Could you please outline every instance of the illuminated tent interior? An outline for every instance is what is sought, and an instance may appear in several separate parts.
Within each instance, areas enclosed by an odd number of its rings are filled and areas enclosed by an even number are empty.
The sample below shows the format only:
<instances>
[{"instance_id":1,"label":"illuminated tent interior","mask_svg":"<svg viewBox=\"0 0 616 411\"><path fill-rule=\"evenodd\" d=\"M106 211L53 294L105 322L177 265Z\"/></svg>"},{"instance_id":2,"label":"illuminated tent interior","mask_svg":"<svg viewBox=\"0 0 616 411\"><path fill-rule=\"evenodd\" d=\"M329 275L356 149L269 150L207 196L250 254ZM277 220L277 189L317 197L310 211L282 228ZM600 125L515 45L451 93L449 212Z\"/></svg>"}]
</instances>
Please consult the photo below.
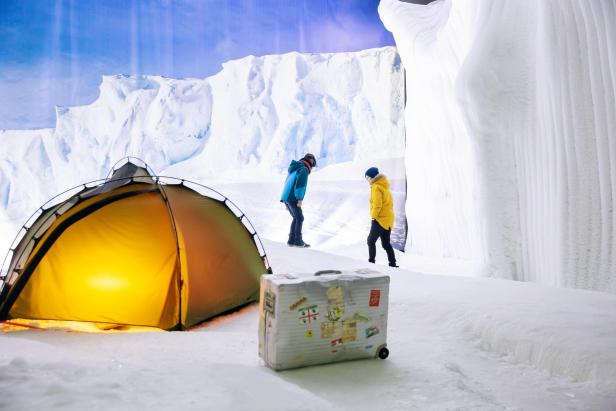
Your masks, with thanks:
<instances>
[{"instance_id":1,"label":"illuminated tent interior","mask_svg":"<svg viewBox=\"0 0 616 411\"><path fill-rule=\"evenodd\" d=\"M146 166L142 167L129 160L99 184L82 186L63 201L40 209L38 215L9 253L10 263L1 284L0 299L0 320L46 320L97 323L101 329L140 327L153 327L166 330L185 329L216 315L256 300L258 296L260 275L270 270L261 242L249 221L232 202L213 190L207 196L199 193L209 189L184 180L153 176Z\"/></svg>"}]
</instances>

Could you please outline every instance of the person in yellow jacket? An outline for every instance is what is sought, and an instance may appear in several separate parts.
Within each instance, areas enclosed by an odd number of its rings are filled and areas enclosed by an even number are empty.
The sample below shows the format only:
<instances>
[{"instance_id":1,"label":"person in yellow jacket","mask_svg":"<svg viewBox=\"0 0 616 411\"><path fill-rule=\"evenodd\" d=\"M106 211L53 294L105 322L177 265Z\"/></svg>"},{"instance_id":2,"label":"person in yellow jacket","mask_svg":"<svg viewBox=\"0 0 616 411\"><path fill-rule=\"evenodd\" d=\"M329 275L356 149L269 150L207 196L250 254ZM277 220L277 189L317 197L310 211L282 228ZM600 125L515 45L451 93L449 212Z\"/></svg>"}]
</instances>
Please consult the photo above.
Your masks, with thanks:
<instances>
[{"instance_id":1,"label":"person in yellow jacket","mask_svg":"<svg viewBox=\"0 0 616 411\"><path fill-rule=\"evenodd\" d=\"M371 184L370 204L371 228L367 240L369 252L369 262L375 263L376 251L376 242L380 237L382 246L388 255L389 266L393 267L397 267L395 254L390 242L391 231L394 221L393 200L387 178L375 167L370 167L365 174L365 178Z\"/></svg>"}]
</instances>

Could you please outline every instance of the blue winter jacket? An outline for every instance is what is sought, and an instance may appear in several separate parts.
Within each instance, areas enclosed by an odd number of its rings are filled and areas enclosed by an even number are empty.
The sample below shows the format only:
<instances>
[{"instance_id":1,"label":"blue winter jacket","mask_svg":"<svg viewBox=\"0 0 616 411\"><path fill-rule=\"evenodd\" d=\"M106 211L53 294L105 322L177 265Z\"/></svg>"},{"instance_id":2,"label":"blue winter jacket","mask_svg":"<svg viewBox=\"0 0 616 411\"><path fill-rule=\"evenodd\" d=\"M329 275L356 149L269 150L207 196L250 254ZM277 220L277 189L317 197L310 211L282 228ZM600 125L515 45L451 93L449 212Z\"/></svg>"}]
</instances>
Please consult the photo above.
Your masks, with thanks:
<instances>
[{"instance_id":1,"label":"blue winter jacket","mask_svg":"<svg viewBox=\"0 0 616 411\"><path fill-rule=\"evenodd\" d=\"M308 176L310 172L307 166L300 161L292 160L288 169L288 175L285 182L284 187L280 201L283 202L287 201L292 202L303 200L307 186Z\"/></svg>"}]
</instances>

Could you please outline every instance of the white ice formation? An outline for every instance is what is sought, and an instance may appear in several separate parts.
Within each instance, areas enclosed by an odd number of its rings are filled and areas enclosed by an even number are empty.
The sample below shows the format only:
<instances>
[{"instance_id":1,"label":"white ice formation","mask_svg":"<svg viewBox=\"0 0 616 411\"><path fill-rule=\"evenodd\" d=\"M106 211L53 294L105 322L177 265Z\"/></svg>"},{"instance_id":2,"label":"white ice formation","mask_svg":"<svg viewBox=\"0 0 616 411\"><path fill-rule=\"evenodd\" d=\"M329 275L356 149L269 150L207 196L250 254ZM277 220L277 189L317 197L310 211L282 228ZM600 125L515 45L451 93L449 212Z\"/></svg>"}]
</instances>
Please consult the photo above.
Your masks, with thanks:
<instances>
[{"instance_id":1,"label":"white ice formation","mask_svg":"<svg viewBox=\"0 0 616 411\"><path fill-rule=\"evenodd\" d=\"M514 0L438 0L425 7L394 0L381 0L378 11L386 27L393 32L406 72L407 88L406 122L407 126L406 160L408 184L407 214L412 252L472 260L485 275L563 286L616 292L616 99L616 1L544 0L539 2Z\"/></svg>"},{"instance_id":2,"label":"white ice formation","mask_svg":"<svg viewBox=\"0 0 616 411\"><path fill-rule=\"evenodd\" d=\"M283 174L291 159L296 159L311 151L319 158L319 170L338 163L398 158L404 155L404 78L399 56L394 46L351 53L319 54L292 53L259 57L250 56L225 63L219 74L203 79L172 79L153 76L134 77L119 75L103 77L99 98L90 105L57 109L56 129L38 130L0 131L0 252L4 253L18 229L36 208L59 192L88 181L104 178L115 162L128 155L144 159L158 174L182 177L209 185L214 181L272 181L271 198L262 207L279 207L278 198ZM364 183L362 170L356 175L339 177ZM266 221L258 225L266 231L279 221ZM323 222L334 232L340 220ZM365 211L363 202L354 206Z\"/></svg>"}]
</instances>

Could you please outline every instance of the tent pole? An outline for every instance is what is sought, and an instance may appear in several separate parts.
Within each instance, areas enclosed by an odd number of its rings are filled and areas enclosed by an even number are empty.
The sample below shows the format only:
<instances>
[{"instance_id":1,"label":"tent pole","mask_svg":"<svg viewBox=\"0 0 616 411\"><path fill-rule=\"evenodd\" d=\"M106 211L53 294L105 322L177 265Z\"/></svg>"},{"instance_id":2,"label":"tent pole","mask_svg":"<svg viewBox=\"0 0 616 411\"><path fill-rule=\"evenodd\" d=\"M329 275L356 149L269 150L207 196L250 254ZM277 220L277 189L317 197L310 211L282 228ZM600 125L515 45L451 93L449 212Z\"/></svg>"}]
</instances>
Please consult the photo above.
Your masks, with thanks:
<instances>
[{"instance_id":1,"label":"tent pole","mask_svg":"<svg viewBox=\"0 0 616 411\"><path fill-rule=\"evenodd\" d=\"M177 229L174 216L165 190L163 186L160 182L160 177L155 177L155 183L165 203L170 219L176 242L176 253L177 257L176 262L176 271L178 275L177 285L178 289L178 303L179 307L178 320L176 327L173 327L183 331L186 328L182 322L182 291L183 285L181 265L181 254Z\"/></svg>"}]
</instances>

